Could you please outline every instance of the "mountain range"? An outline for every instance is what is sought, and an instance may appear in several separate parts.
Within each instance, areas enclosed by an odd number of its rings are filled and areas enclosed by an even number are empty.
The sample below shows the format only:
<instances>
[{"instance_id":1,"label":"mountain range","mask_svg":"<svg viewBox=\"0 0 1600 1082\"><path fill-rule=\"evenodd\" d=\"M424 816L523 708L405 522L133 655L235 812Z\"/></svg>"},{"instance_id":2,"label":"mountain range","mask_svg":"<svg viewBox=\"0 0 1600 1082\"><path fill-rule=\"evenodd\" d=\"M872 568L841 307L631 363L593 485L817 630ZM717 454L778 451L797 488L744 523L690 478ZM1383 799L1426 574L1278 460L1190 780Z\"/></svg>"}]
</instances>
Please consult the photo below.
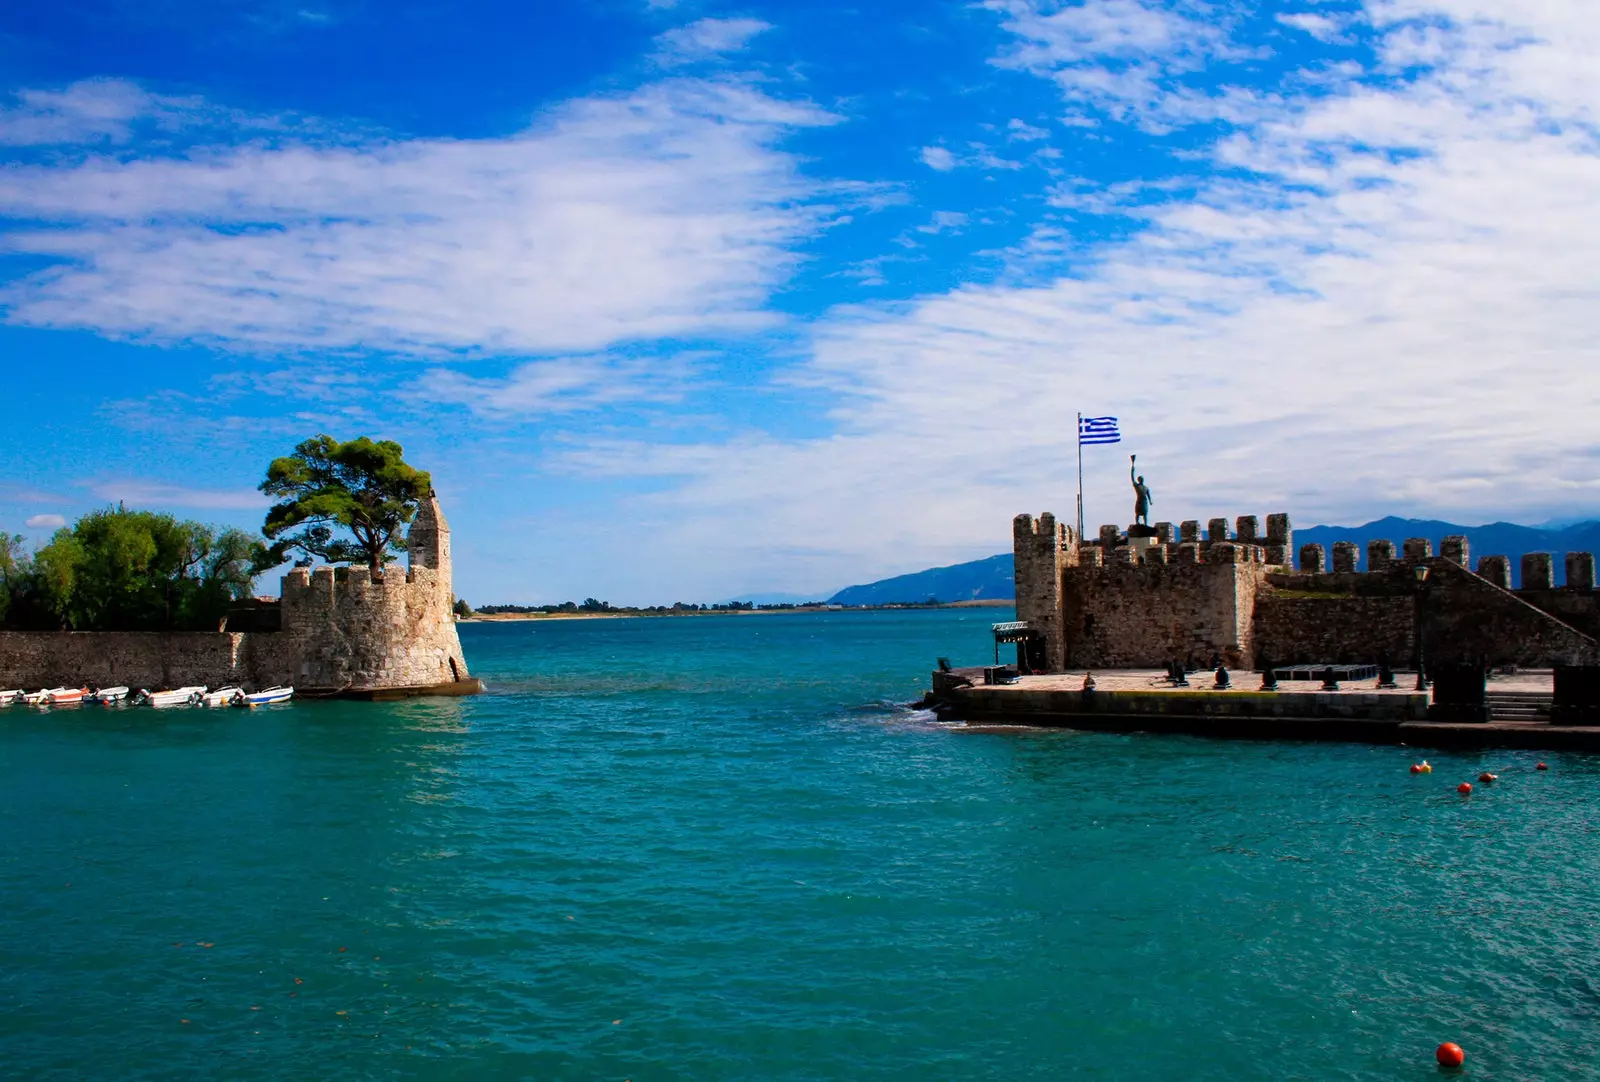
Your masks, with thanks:
<instances>
[{"instance_id":1,"label":"mountain range","mask_svg":"<svg viewBox=\"0 0 1600 1082\"><path fill-rule=\"evenodd\" d=\"M1363 568L1368 540L1391 539L1398 548L1407 537L1428 537L1437 555L1443 537L1459 533L1468 539L1473 567L1478 556L1493 554L1510 556L1514 586L1520 586L1520 558L1525 552L1553 552L1557 585L1564 583L1564 553L1570 551L1600 551L1600 521L1582 521L1557 528L1524 526L1503 521L1479 526L1463 526L1442 521L1407 519L1390 516L1359 526L1316 526L1294 530L1296 560L1300 545L1319 542L1330 555L1334 541L1352 541L1361 546ZM871 605L941 601L1008 599L1014 596L1013 555L1005 553L965 563L930 569L842 589L829 598L830 604Z\"/></svg>"}]
</instances>

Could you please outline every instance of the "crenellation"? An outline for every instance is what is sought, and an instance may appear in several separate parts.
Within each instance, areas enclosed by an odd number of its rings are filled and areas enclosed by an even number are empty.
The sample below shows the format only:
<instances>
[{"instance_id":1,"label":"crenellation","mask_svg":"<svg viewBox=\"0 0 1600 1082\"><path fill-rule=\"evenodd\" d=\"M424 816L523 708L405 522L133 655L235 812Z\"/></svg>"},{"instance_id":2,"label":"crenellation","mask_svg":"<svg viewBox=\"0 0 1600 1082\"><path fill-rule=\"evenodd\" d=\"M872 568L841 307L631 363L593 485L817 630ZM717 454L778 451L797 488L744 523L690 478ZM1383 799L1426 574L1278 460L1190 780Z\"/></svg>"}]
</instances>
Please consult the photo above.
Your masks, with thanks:
<instances>
[{"instance_id":1,"label":"crenellation","mask_svg":"<svg viewBox=\"0 0 1600 1082\"><path fill-rule=\"evenodd\" d=\"M1512 589L1511 565L1508 557L1501 555L1487 555L1479 558L1477 566L1477 574L1482 578L1500 588L1508 591Z\"/></svg>"},{"instance_id":2,"label":"crenellation","mask_svg":"<svg viewBox=\"0 0 1600 1082\"><path fill-rule=\"evenodd\" d=\"M1467 537L1463 535L1451 535L1442 538L1440 553L1441 557L1461 567L1465 568L1470 566L1470 544Z\"/></svg>"},{"instance_id":3,"label":"crenellation","mask_svg":"<svg viewBox=\"0 0 1600 1082\"><path fill-rule=\"evenodd\" d=\"M1266 520L1267 526L1267 533L1266 538L1269 543L1291 546L1293 533L1289 515L1282 513L1268 515Z\"/></svg>"},{"instance_id":4,"label":"crenellation","mask_svg":"<svg viewBox=\"0 0 1600 1082\"><path fill-rule=\"evenodd\" d=\"M1565 557L1565 579L1567 588L1576 591L1592 591L1595 587L1596 572L1594 555L1589 552L1568 552Z\"/></svg>"},{"instance_id":5,"label":"crenellation","mask_svg":"<svg viewBox=\"0 0 1600 1082\"><path fill-rule=\"evenodd\" d=\"M1200 542L1184 542L1177 546L1177 554L1174 563L1188 565L1194 565L1202 562L1202 554Z\"/></svg>"},{"instance_id":6,"label":"crenellation","mask_svg":"<svg viewBox=\"0 0 1600 1082\"><path fill-rule=\"evenodd\" d=\"M1179 539L1181 543L1197 543L1201 540L1200 523L1196 520L1184 520L1180 526Z\"/></svg>"},{"instance_id":7,"label":"crenellation","mask_svg":"<svg viewBox=\"0 0 1600 1082\"><path fill-rule=\"evenodd\" d=\"M1112 524L1104 524L1099 527L1098 534L1098 544L1108 551L1114 549L1120 544L1123 535L1120 527Z\"/></svg>"},{"instance_id":8,"label":"crenellation","mask_svg":"<svg viewBox=\"0 0 1600 1082\"><path fill-rule=\"evenodd\" d=\"M1237 517L1235 521L1235 529L1237 540L1247 543L1256 543L1260 540L1259 533L1259 522L1258 517L1251 515Z\"/></svg>"},{"instance_id":9,"label":"crenellation","mask_svg":"<svg viewBox=\"0 0 1600 1082\"><path fill-rule=\"evenodd\" d=\"M1291 561L1290 550L1288 546L1274 543L1267 543L1263 548L1263 558L1266 563L1276 566L1288 566Z\"/></svg>"},{"instance_id":10,"label":"crenellation","mask_svg":"<svg viewBox=\"0 0 1600 1082\"><path fill-rule=\"evenodd\" d=\"M1134 548L1126 545L1120 545L1111 550L1110 563L1121 565L1132 565L1138 563L1138 557Z\"/></svg>"},{"instance_id":11,"label":"crenellation","mask_svg":"<svg viewBox=\"0 0 1600 1082\"><path fill-rule=\"evenodd\" d=\"M1154 537L1157 542L1164 545L1176 543L1176 533L1174 525L1169 522L1157 522L1153 528L1155 532Z\"/></svg>"},{"instance_id":12,"label":"crenellation","mask_svg":"<svg viewBox=\"0 0 1600 1082\"><path fill-rule=\"evenodd\" d=\"M1368 571L1372 573L1387 572L1396 562L1396 550L1392 541L1385 539L1375 539L1368 542L1367 547L1367 557Z\"/></svg>"},{"instance_id":13,"label":"crenellation","mask_svg":"<svg viewBox=\"0 0 1600 1082\"><path fill-rule=\"evenodd\" d=\"M1213 544L1227 541L1229 536L1227 519L1218 517L1209 520L1207 528L1207 540Z\"/></svg>"},{"instance_id":14,"label":"crenellation","mask_svg":"<svg viewBox=\"0 0 1600 1082\"><path fill-rule=\"evenodd\" d=\"M1523 554L1521 561L1521 589L1526 590L1550 590L1554 588L1552 554L1547 552L1532 552Z\"/></svg>"},{"instance_id":15,"label":"crenellation","mask_svg":"<svg viewBox=\"0 0 1600 1082\"><path fill-rule=\"evenodd\" d=\"M1325 548L1322 544L1309 543L1301 546L1299 556L1299 569L1302 573L1311 574L1323 574L1327 569Z\"/></svg>"},{"instance_id":16,"label":"crenellation","mask_svg":"<svg viewBox=\"0 0 1600 1082\"><path fill-rule=\"evenodd\" d=\"M1406 538L1403 544L1403 560L1408 563L1431 559L1433 555L1431 541L1422 537Z\"/></svg>"},{"instance_id":17,"label":"crenellation","mask_svg":"<svg viewBox=\"0 0 1600 1082\"><path fill-rule=\"evenodd\" d=\"M1334 573L1355 573L1359 570L1360 548L1356 543L1349 541L1338 541L1333 544L1331 568Z\"/></svg>"}]
</instances>

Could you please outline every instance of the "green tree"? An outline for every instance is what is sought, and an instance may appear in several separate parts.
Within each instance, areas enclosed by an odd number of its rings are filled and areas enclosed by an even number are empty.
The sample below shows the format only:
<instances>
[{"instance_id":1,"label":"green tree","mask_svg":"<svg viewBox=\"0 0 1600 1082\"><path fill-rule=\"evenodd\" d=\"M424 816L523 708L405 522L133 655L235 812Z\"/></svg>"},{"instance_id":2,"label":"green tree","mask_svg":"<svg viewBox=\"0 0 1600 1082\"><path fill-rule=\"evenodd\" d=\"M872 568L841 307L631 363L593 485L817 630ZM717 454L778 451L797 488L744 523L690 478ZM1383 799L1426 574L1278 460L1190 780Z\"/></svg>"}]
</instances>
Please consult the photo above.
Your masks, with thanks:
<instances>
[{"instance_id":1,"label":"green tree","mask_svg":"<svg viewBox=\"0 0 1600 1082\"><path fill-rule=\"evenodd\" d=\"M453 611L455 615L463 619L469 619L474 615L474 611L470 605L463 599L457 598L454 603L453 607Z\"/></svg>"},{"instance_id":2,"label":"green tree","mask_svg":"<svg viewBox=\"0 0 1600 1082\"><path fill-rule=\"evenodd\" d=\"M4 624L15 603L32 582L33 576L32 560L24 547L26 538L19 534L7 534L0 530L0 625Z\"/></svg>"},{"instance_id":3,"label":"green tree","mask_svg":"<svg viewBox=\"0 0 1600 1082\"><path fill-rule=\"evenodd\" d=\"M402 445L392 441L373 441L365 437L342 443L325 434L300 443L291 455L273 460L259 490L280 500L268 512L262 532L275 542L270 551L281 563L294 548L330 563L365 561L375 572L404 548L400 531L413 520L421 501L431 496L431 476L404 463ZM334 535L337 528L348 531L353 540Z\"/></svg>"}]
</instances>

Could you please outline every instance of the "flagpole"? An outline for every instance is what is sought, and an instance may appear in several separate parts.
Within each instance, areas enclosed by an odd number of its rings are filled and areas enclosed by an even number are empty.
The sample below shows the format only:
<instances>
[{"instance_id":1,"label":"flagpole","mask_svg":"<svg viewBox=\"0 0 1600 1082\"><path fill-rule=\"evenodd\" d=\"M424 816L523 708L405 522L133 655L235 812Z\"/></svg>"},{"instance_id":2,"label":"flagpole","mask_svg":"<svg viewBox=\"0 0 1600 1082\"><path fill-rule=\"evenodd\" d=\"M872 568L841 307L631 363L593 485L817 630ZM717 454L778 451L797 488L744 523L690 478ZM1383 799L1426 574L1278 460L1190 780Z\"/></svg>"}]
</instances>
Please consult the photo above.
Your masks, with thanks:
<instances>
[{"instance_id":1,"label":"flagpole","mask_svg":"<svg viewBox=\"0 0 1600 1082\"><path fill-rule=\"evenodd\" d=\"M1084 522L1083 507L1082 435L1082 416L1080 411L1077 416L1078 489L1077 498L1077 541L1081 544L1083 537Z\"/></svg>"}]
</instances>

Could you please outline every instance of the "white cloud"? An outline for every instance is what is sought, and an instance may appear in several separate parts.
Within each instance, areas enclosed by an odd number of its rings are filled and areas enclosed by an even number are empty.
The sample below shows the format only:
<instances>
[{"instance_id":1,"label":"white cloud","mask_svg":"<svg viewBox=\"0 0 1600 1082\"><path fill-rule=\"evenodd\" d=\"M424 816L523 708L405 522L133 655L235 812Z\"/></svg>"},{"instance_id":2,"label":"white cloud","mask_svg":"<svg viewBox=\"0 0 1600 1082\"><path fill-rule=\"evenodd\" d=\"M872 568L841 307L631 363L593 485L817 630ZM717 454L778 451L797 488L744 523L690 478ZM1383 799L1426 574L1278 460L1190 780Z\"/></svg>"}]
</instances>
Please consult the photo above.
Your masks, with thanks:
<instances>
[{"instance_id":1,"label":"white cloud","mask_svg":"<svg viewBox=\"0 0 1600 1082\"><path fill-rule=\"evenodd\" d=\"M66 520L62 515L50 513L43 513L34 515L25 520L24 526L30 529L58 529L66 526Z\"/></svg>"},{"instance_id":2,"label":"white cloud","mask_svg":"<svg viewBox=\"0 0 1600 1082\"><path fill-rule=\"evenodd\" d=\"M687 25L667 31L657 37L657 62L670 66L696 62L740 51L757 35L771 29L771 24L753 18L703 18Z\"/></svg>"},{"instance_id":3,"label":"white cloud","mask_svg":"<svg viewBox=\"0 0 1600 1082\"><path fill-rule=\"evenodd\" d=\"M622 403L646 401L671 402L680 398L691 377L692 366L686 358L634 360L591 356L547 359L520 365L504 378L477 378L449 369L433 369L426 373L408 395L414 401L431 405L447 404L464 406L480 416L500 418L550 416Z\"/></svg>"},{"instance_id":4,"label":"white cloud","mask_svg":"<svg viewBox=\"0 0 1600 1082\"><path fill-rule=\"evenodd\" d=\"M1009 138L1015 141L1035 141L1048 138L1049 130L1031 125L1019 118L1014 118L1009 121L1007 127Z\"/></svg>"},{"instance_id":5,"label":"white cloud","mask_svg":"<svg viewBox=\"0 0 1600 1082\"><path fill-rule=\"evenodd\" d=\"M969 216L963 212L943 211L936 211L932 216L930 222L922 226L916 227L918 232L929 234L937 234L947 232L958 232L969 223Z\"/></svg>"},{"instance_id":6,"label":"white cloud","mask_svg":"<svg viewBox=\"0 0 1600 1082\"><path fill-rule=\"evenodd\" d=\"M1339 42L1344 40L1340 22L1330 16L1309 12L1287 14L1276 15L1276 21L1283 25L1298 29L1321 41L1328 42Z\"/></svg>"},{"instance_id":7,"label":"white cloud","mask_svg":"<svg viewBox=\"0 0 1600 1082\"><path fill-rule=\"evenodd\" d=\"M1355 78L1273 109L1210 148L1219 170L1189 198L1165 198L1143 210L1148 225L1070 276L1034 285L971 285L909 304L841 308L817 327L812 360L795 382L834 399L835 433L813 440L742 436L731 443L648 449L615 444L568 459L572 469L623 475L648 452L653 472L684 480L657 497L659 519L650 526L655 559L697 561L743 583L784 550L792 588L814 588L1002 550L1014 512L1073 509L1074 411L1119 413L1129 442L1087 456L1089 528L1130 515L1123 451L1138 451L1162 520L1289 511L1303 524L1405 514L1469 521L1593 514L1600 467L1593 421L1600 405L1600 244L1600 145L1594 122L1600 98L1600 27L1582 5L1551 0L1510 14L1481 0L1374 3L1386 64L1430 57L1431 73L1372 85ZM804 552L787 552L793 538L824 538ZM1113 205L1140 196L1112 192Z\"/></svg>"},{"instance_id":8,"label":"white cloud","mask_svg":"<svg viewBox=\"0 0 1600 1082\"><path fill-rule=\"evenodd\" d=\"M132 82L112 79L90 79L73 84L62 90L24 90L16 94L16 104L0 109L0 145L39 146L103 142L122 143L131 138L136 121L170 125L187 121L200 106L198 100L151 95Z\"/></svg>"},{"instance_id":9,"label":"white cloud","mask_svg":"<svg viewBox=\"0 0 1600 1082\"><path fill-rule=\"evenodd\" d=\"M108 335L160 341L204 340L257 351L305 348L536 353L595 349L631 339L745 331L774 321L763 302L796 262L792 246L819 226L818 189L776 145L791 130L833 120L813 107L783 102L735 82L675 78L623 96L580 100L551 111L526 132L495 140L358 138L341 146L282 140L194 149L188 155L115 160L97 155L69 165L14 166L0 174L0 214L41 225L0 234L0 249L62 261L0 293L10 322L97 330Z\"/></svg>"},{"instance_id":10,"label":"white cloud","mask_svg":"<svg viewBox=\"0 0 1600 1082\"><path fill-rule=\"evenodd\" d=\"M947 148L936 146L924 146L920 152L920 159L923 163L937 171L946 172L954 169L957 163L955 156Z\"/></svg>"}]
</instances>

